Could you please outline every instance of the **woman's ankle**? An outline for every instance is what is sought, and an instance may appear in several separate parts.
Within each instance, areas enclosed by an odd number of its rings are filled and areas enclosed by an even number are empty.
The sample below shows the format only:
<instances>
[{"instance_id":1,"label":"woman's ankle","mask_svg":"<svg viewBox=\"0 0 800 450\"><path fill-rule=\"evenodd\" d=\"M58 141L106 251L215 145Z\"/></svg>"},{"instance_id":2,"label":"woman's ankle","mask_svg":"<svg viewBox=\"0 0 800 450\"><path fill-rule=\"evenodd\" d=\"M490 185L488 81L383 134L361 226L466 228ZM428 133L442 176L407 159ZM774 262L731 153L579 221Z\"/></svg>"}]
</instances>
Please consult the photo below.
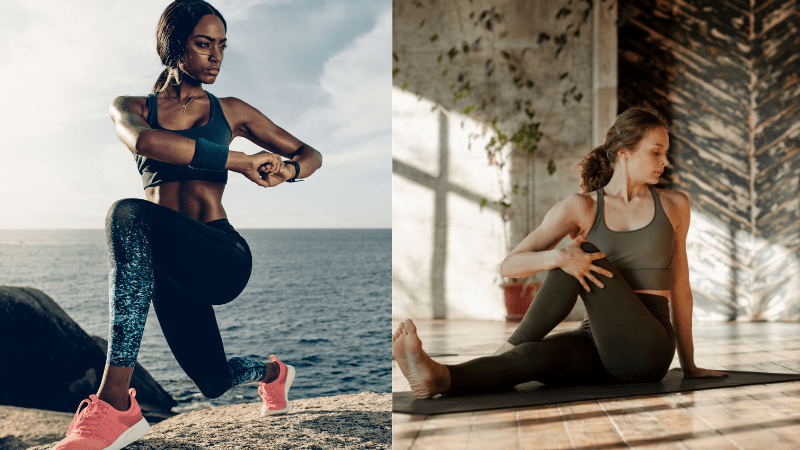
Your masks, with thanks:
<instances>
[{"instance_id":1,"label":"woman's ankle","mask_svg":"<svg viewBox=\"0 0 800 450\"><path fill-rule=\"evenodd\" d=\"M102 391L98 392L97 397L101 400L109 404L115 409L119 411L127 411L130 407L130 397L127 390L122 394L116 392L110 393L106 391Z\"/></svg>"},{"instance_id":2,"label":"woman's ankle","mask_svg":"<svg viewBox=\"0 0 800 450\"><path fill-rule=\"evenodd\" d=\"M278 379L280 372L280 365L276 362L268 362L270 363L265 363L266 367L266 372L265 377L260 381L263 383L270 383Z\"/></svg>"}]
</instances>

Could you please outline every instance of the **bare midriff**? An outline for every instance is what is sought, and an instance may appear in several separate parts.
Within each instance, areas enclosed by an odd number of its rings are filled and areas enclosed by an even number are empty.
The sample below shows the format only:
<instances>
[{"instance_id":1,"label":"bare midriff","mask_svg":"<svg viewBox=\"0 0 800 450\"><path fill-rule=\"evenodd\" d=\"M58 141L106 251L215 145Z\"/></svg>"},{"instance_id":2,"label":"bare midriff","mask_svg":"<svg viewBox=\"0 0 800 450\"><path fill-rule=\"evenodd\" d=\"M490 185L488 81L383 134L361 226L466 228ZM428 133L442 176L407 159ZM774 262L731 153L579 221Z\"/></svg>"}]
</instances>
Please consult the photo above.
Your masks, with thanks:
<instances>
[{"instance_id":1,"label":"bare midriff","mask_svg":"<svg viewBox=\"0 0 800 450\"><path fill-rule=\"evenodd\" d=\"M225 185L224 183L201 180L188 180L167 182L146 188L145 193L147 200L179 212L200 222L205 223L227 217L222 205L221 200Z\"/></svg>"},{"instance_id":2,"label":"bare midriff","mask_svg":"<svg viewBox=\"0 0 800 450\"><path fill-rule=\"evenodd\" d=\"M639 293L655 295L666 297L668 300L670 295L670 290L636 290L633 292L638 293Z\"/></svg>"}]
</instances>

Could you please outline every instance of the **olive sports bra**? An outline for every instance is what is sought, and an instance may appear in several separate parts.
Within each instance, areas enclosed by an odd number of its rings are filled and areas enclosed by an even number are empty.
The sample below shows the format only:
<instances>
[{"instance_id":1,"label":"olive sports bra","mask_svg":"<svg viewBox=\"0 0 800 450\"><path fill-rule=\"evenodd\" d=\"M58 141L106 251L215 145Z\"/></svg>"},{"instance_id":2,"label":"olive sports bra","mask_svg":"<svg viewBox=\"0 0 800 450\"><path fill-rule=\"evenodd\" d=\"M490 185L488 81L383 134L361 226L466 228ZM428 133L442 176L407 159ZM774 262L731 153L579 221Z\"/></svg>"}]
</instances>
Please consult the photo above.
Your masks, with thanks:
<instances>
[{"instance_id":1,"label":"olive sports bra","mask_svg":"<svg viewBox=\"0 0 800 450\"><path fill-rule=\"evenodd\" d=\"M158 122L157 97L158 92L147 96L146 104L148 111L147 123L151 128L169 131L196 140L200 138L204 138L212 142L228 147L232 138L232 132L218 99L211 94L207 93L211 104L210 117L207 123L199 127L181 130L169 130L160 126ZM203 180L227 183L227 171L220 171L200 170L191 168L187 165L178 165L164 162L138 155L134 155L140 173L142 177L144 188L172 181Z\"/></svg>"},{"instance_id":2,"label":"olive sports bra","mask_svg":"<svg viewBox=\"0 0 800 450\"><path fill-rule=\"evenodd\" d=\"M672 282L672 262L674 250L674 230L661 204L654 188L649 187L654 200L655 214L650 223L642 228L630 231L614 231L607 228L604 218L604 188L597 189L597 211L593 225L586 238L602 251L631 287L635 290L669 290Z\"/></svg>"}]
</instances>

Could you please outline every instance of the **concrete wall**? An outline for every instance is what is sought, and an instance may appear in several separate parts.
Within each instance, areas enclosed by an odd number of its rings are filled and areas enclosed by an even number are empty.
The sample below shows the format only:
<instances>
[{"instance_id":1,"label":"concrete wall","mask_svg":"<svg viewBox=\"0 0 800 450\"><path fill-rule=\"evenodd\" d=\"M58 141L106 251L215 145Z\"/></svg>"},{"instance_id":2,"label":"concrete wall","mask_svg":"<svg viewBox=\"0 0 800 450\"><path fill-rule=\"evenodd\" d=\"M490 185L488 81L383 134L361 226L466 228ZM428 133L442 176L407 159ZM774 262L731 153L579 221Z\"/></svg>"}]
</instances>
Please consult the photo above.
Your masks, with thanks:
<instances>
[{"instance_id":1,"label":"concrete wall","mask_svg":"<svg viewBox=\"0 0 800 450\"><path fill-rule=\"evenodd\" d=\"M497 267L509 250L540 224L547 211L558 201L578 190L579 174L571 169L592 147L595 134L604 134L616 114L616 76L615 3L608 1L464 1L395 1L393 8L394 87L393 92L393 315L397 317L502 319L505 314ZM487 123L493 119L509 135L528 121L539 122L543 137L534 156L508 153L508 163L499 171L488 160L484 147L490 136ZM505 184L512 205L507 211L491 202L501 199L498 176ZM458 112L468 106L476 107L467 116ZM556 166L552 176L547 168ZM536 112L532 120L526 112ZM481 209L482 199L489 203Z\"/></svg>"}]
</instances>

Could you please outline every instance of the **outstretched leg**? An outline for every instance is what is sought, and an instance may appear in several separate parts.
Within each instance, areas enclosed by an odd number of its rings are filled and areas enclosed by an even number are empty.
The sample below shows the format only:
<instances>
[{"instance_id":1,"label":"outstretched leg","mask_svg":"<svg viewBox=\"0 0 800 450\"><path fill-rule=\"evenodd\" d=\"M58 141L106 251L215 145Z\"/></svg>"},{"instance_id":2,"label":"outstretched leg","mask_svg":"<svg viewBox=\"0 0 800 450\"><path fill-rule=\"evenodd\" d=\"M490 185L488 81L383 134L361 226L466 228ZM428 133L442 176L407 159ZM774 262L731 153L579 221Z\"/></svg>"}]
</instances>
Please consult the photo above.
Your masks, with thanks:
<instances>
[{"instance_id":1,"label":"outstretched leg","mask_svg":"<svg viewBox=\"0 0 800 450\"><path fill-rule=\"evenodd\" d=\"M452 392L469 392L481 390L507 388L526 381L570 380L574 382L590 383L609 374L615 379L625 381L656 381L662 379L671 363L675 348L674 333L669 322L668 304L666 298L635 293L609 261L605 258L593 262L613 273L612 278L597 274L605 288L592 287L590 292L584 291L577 279L560 269L551 270L524 319L508 342L516 347L505 352L448 367ZM582 335L566 333L545 337L571 310L579 294L586 305L588 319L581 327L584 331ZM587 253L599 251L593 244L585 243L580 247Z\"/></svg>"},{"instance_id":2,"label":"outstretched leg","mask_svg":"<svg viewBox=\"0 0 800 450\"><path fill-rule=\"evenodd\" d=\"M587 321L578 329L548 336L541 341L522 343L503 353L474 359L457 365L447 365L451 379L451 388L449 392L455 394L485 392L509 389L518 384L530 381L558 384L594 384L609 381L613 379L604 368L593 342Z\"/></svg>"},{"instance_id":3,"label":"outstretched leg","mask_svg":"<svg viewBox=\"0 0 800 450\"><path fill-rule=\"evenodd\" d=\"M416 328L413 322L409 319L399 325L393 336L392 349L392 355L406 378L409 382L412 392L416 398L430 398L438 394L446 392L450 389L450 375L446 367L432 360L422 348L422 344L416 332Z\"/></svg>"}]
</instances>

